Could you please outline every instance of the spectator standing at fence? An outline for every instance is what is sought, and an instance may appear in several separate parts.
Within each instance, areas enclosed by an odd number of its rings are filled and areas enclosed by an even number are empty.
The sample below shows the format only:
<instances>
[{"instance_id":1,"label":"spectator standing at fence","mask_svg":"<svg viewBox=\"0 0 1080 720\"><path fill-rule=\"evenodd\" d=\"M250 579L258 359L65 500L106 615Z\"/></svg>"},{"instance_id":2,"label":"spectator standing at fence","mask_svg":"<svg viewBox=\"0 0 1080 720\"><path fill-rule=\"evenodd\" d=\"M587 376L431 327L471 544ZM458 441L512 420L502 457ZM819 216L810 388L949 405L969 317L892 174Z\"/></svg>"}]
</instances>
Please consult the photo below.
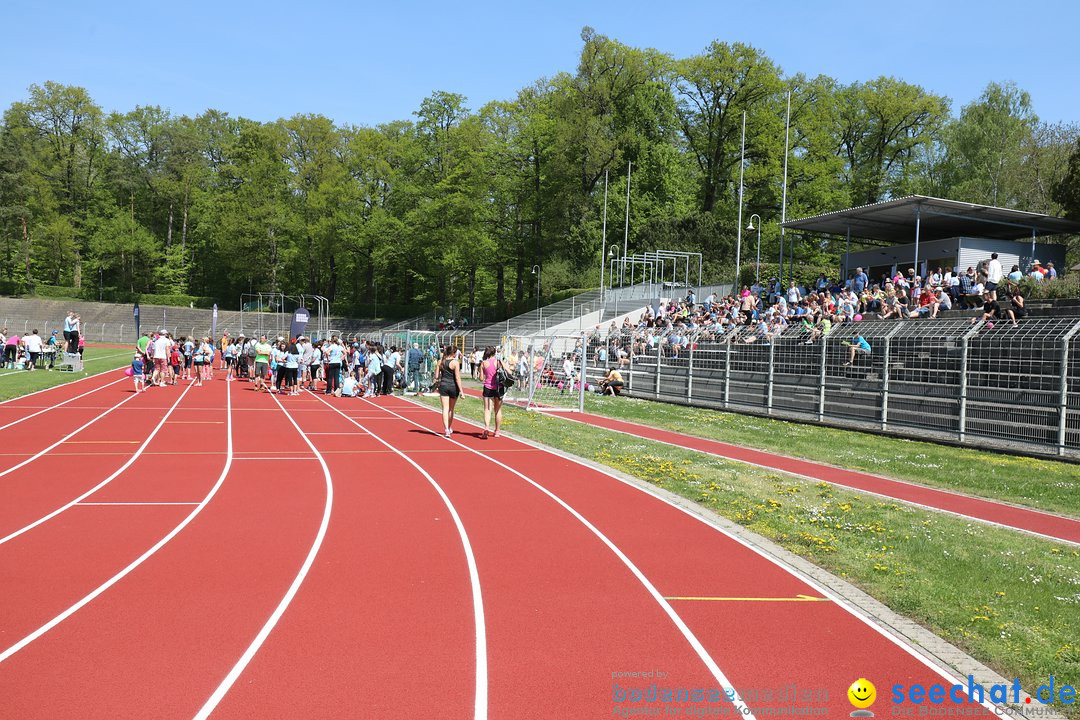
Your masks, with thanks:
<instances>
[{"instance_id":1,"label":"spectator standing at fence","mask_svg":"<svg viewBox=\"0 0 1080 720\"><path fill-rule=\"evenodd\" d=\"M452 426L454 418L456 403L461 393L460 362L457 358L457 349L452 345L446 345L442 357L437 367L435 379L440 397L444 427L444 436L449 439L453 433Z\"/></svg>"},{"instance_id":2,"label":"spectator standing at fence","mask_svg":"<svg viewBox=\"0 0 1080 720\"><path fill-rule=\"evenodd\" d=\"M406 353L406 388L411 388L412 392L418 394L421 392L420 385L420 370L423 359L423 354L419 348L419 344L414 342Z\"/></svg>"},{"instance_id":3,"label":"spectator standing at fence","mask_svg":"<svg viewBox=\"0 0 1080 720\"><path fill-rule=\"evenodd\" d=\"M383 370L383 394L388 395L393 395L396 373L402 369L401 364L401 356L396 346L391 346L389 355L385 357L385 362Z\"/></svg>"}]
</instances>

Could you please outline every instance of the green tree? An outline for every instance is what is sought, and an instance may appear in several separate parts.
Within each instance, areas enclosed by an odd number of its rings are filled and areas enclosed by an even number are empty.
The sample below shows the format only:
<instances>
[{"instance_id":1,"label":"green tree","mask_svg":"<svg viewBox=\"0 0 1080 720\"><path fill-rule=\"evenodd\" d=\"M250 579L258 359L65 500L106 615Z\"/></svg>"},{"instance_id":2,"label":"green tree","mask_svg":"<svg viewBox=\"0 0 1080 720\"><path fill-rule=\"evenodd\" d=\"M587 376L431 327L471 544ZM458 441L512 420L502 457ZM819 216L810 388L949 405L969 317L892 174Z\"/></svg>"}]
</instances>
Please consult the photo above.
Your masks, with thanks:
<instances>
[{"instance_id":1,"label":"green tree","mask_svg":"<svg viewBox=\"0 0 1080 720\"><path fill-rule=\"evenodd\" d=\"M949 115L949 102L947 98L929 93L922 88L890 77L881 77L866 83L856 83L839 89L836 95L837 108L835 134L838 152L845 159L844 180L851 187L850 204L857 205L877 202L895 193L906 194L919 151L935 141Z\"/></svg>"}]
</instances>

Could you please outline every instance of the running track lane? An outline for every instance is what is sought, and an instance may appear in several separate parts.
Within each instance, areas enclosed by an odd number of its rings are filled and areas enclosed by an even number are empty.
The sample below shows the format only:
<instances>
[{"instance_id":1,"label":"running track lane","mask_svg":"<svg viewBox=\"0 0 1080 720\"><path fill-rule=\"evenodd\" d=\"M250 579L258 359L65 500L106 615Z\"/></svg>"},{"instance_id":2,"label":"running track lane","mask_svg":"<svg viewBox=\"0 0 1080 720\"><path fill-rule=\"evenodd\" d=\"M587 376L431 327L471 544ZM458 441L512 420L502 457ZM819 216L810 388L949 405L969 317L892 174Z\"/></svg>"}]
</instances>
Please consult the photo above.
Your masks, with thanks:
<instances>
[{"instance_id":1,"label":"running track lane","mask_svg":"<svg viewBox=\"0 0 1080 720\"><path fill-rule=\"evenodd\" d=\"M444 489L459 512L475 552L483 594L487 631L490 718L602 717L611 714L611 686L596 677L626 667L663 668L673 681L688 687L719 684L665 610L619 558L582 524L509 472L447 440L386 413L372 403L338 399L333 402L422 466ZM508 448L509 455L534 457L545 453L534 448Z\"/></svg>"},{"instance_id":2,"label":"running track lane","mask_svg":"<svg viewBox=\"0 0 1080 720\"><path fill-rule=\"evenodd\" d=\"M1069 517L898 480L891 479L721 442L714 440L592 414L563 413L558 418L579 422L724 458L784 472L948 513L1073 544L1080 544L1080 520ZM468 395L479 398L479 393L470 389Z\"/></svg>"},{"instance_id":3,"label":"running track lane","mask_svg":"<svg viewBox=\"0 0 1080 720\"><path fill-rule=\"evenodd\" d=\"M819 703L829 708L830 715L850 712L845 689L861 676L884 688L899 683L928 685L959 682L875 629L836 598L699 518L630 483L553 453L505 452L533 447L507 438L482 440L463 432L458 444L490 455L556 494L608 536L668 598L727 598L722 600L671 600L673 606L730 679L752 708L786 708L794 703L763 699L764 692L792 686L828 695ZM609 667L589 668L587 679L612 691ZM409 420L434 430L442 423L438 413L408 415ZM402 399L380 401L387 413L415 405ZM548 500L534 492L533 511ZM628 686L646 687L650 682L629 680ZM822 601L804 601L798 597L827 598Z\"/></svg>"},{"instance_id":4,"label":"running track lane","mask_svg":"<svg viewBox=\"0 0 1080 720\"><path fill-rule=\"evenodd\" d=\"M200 388L191 389L148 444L144 452L110 483L43 524L22 534L0 547L0 577L4 586L14 591L0 594L0 650L30 633L64 611L128 565L167 534L192 511L199 498L193 498L187 483L176 481L179 474L214 480L222 473L227 447L227 410L224 404L212 411L186 409L199 395ZM82 470L75 476L84 483L92 484L97 461L92 452L78 460ZM176 447L198 448L198 452L182 453L169 450ZM70 502L70 494L52 502L62 505ZM176 468L175 472L161 472L163 466ZM154 427L141 428L148 434ZM20 505L39 505L23 501ZM49 484L39 480L39 487Z\"/></svg>"},{"instance_id":5,"label":"running track lane","mask_svg":"<svg viewBox=\"0 0 1080 720\"><path fill-rule=\"evenodd\" d=\"M296 577L317 533L327 500L324 475L317 461L282 412L246 412L247 408L264 409L267 401L242 387L233 392L234 462L213 500L175 538L102 595L0 665L0 696L5 698L5 712L20 718L92 718L193 717L259 632ZM185 463L163 458L162 467L178 471L172 477L173 493L187 489L191 501L203 499L217 478L182 472ZM210 405L225 403L225 383L215 381L200 388ZM140 507L132 507L127 522L141 523Z\"/></svg>"},{"instance_id":6,"label":"running track lane","mask_svg":"<svg viewBox=\"0 0 1080 720\"><path fill-rule=\"evenodd\" d=\"M0 433L16 425L24 423L85 398L105 388L120 386L126 379L121 374L110 371L99 376L92 376L85 379L97 379L96 383L76 386L75 382L55 387L72 387L80 392L76 393L69 391L62 396L54 395L40 397L31 397L34 393L14 398L4 405L0 405ZM42 427L51 428L56 424L54 415L47 424Z\"/></svg>"},{"instance_id":7,"label":"running track lane","mask_svg":"<svg viewBox=\"0 0 1080 720\"><path fill-rule=\"evenodd\" d=\"M349 420L307 393L298 397L279 397L306 435L324 457L334 480L335 495L330 528L317 560L287 613L213 714L211 718L287 717L300 718L473 718L475 695L475 625L468 570L462 543L446 506L426 479L404 459Z\"/></svg>"},{"instance_id":8,"label":"running track lane","mask_svg":"<svg viewBox=\"0 0 1080 720\"><path fill-rule=\"evenodd\" d=\"M91 410L95 418L84 423L81 429L49 442L33 455L16 457L19 461L0 473L0 546L10 539L10 533L17 532L83 494L114 475L138 453L150 434L167 416L187 387L183 386L161 391L142 393L138 396L117 390L115 396L109 390L101 401L108 402L118 397L123 405L113 405L113 411L103 415Z\"/></svg>"}]
</instances>

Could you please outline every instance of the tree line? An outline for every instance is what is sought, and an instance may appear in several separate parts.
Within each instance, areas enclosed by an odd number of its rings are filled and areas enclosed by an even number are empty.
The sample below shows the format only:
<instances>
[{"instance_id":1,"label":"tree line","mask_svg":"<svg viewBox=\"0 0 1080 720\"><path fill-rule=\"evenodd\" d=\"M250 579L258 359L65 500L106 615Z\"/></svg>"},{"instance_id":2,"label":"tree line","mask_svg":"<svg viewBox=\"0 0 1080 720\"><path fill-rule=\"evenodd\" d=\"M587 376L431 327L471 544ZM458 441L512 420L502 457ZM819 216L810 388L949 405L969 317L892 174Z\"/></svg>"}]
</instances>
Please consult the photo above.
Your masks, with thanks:
<instances>
[{"instance_id":1,"label":"tree line","mask_svg":"<svg viewBox=\"0 0 1080 720\"><path fill-rule=\"evenodd\" d=\"M577 70L536 80L510 98L471 108L465 96L440 90L423 99L412 117L370 127L340 124L315 113L261 123L212 109L190 118L150 104L125 112L105 112L84 89L46 81L6 110L0 130L0 279L17 291L52 285L209 296L230 307L247 291L325 294L339 314L363 312L376 297L380 306L490 306L507 309L537 293L533 265L540 265L541 292L598 285L605 179L609 191L608 244L622 245L628 164L631 168L629 236L630 252L662 248L702 252L709 276L723 280L734 263L743 112L746 116L744 223L752 212L763 218L762 260L777 261L787 101L790 94L791 120L787 216L793 218L918 193L1055 214L1080 215L1080 124L1040 122L1025 91L1010 83L995 83L953 116L950 99L893 77L882 77L846 85L826 76L787 75L764 52L745 44L716 42L688 59L628 46L585 27ZM841 248L823 239L801 238L795 244L796 262L834 265Z\"/></svg>"}]
</instances>

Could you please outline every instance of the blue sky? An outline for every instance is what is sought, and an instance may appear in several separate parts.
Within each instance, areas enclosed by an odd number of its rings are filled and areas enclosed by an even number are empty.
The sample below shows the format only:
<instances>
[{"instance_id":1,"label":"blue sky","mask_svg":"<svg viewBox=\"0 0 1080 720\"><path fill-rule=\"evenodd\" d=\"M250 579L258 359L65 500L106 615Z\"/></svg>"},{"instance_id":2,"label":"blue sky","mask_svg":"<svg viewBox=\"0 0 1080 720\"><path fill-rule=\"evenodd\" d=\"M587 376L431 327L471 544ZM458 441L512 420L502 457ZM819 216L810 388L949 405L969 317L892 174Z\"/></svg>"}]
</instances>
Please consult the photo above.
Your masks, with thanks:
<instances>
[{"instance_id":1,"label":"blue sky","mask_svg":"<svg viewBox=\"0 0 1080 720\"><path fill-rule=\"evenodd\" d=\"M84 86L106 110L128 110L137 105L159 104L178 114L196 114L210 107L263 121L300 113L322 113L341 123L370 125L411 116L421 99L437 89L463 93L474 108L492 99L509 99L534 79L575 68L584 25L630 45L655 48L679 57L700 53L713 39L747 42L763 50L788 73L828 74L846 83L890 74L952 98L955 111L978 96L988 82L1012 80L1031 93L1035 112L1046 121L1080 121L1080 64L1075 55L1080 2L1061 0L1018 2L947 0L888 3L864 1L652 2L370 2L191 0L187 2L12 2L0 14L7 29L0 47L0 108L25 97L28 85L48 80Z\"/></svg>"}]
</instances>

